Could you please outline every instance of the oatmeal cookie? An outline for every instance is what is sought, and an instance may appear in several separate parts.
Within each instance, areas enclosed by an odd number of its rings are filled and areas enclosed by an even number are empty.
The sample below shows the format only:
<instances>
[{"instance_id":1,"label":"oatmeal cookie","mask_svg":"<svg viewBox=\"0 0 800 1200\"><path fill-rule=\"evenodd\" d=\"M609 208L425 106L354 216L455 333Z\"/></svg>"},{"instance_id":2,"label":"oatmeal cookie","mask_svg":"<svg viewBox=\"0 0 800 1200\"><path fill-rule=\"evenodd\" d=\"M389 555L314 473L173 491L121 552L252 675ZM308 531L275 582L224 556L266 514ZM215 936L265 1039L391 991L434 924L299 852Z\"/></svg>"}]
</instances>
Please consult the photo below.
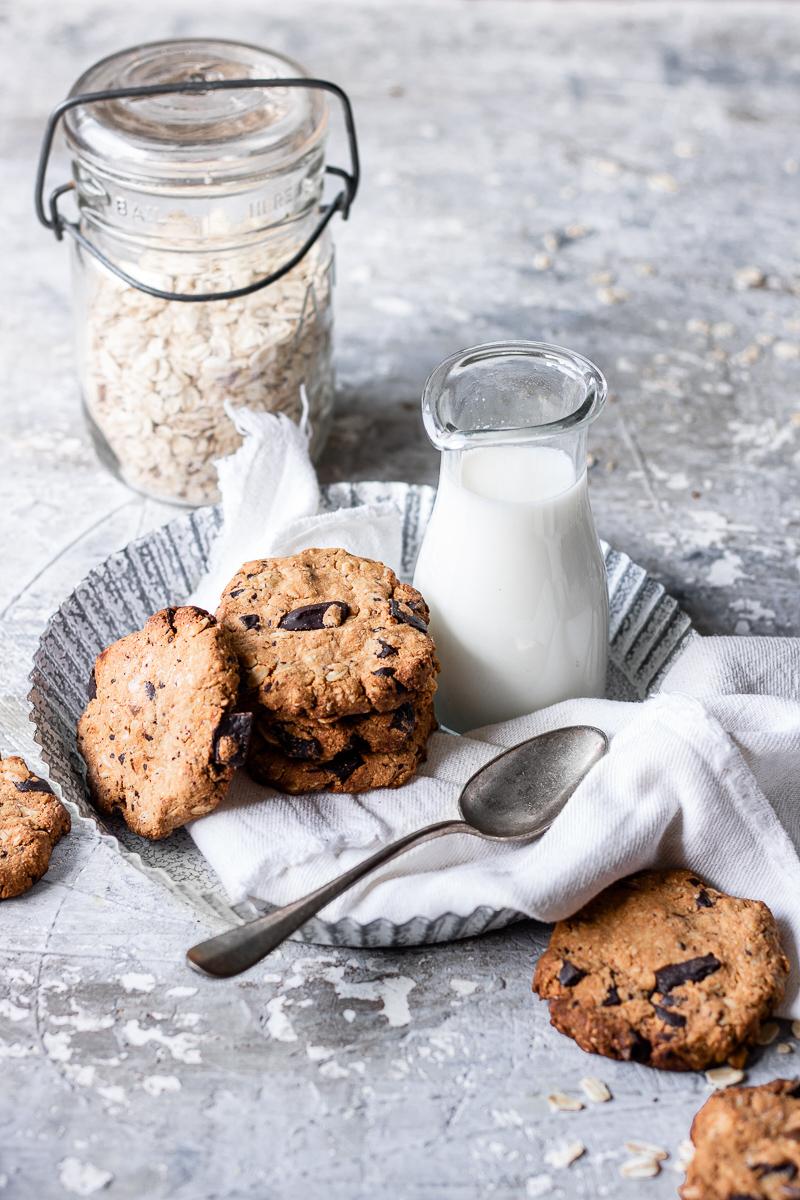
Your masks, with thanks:
<instances>
[{"instance_id":1,"label":"oatmeal cookie","mask_svg":"<svg viewBox=\"0 0 800 1200\"><path fill-rule=\"evenodd\" d=\"M776 922L764 903L730 896L710 886L689 870L643 871L609 887L574 916L556 924L548 947L536 966L533 987L540 997L549 1001L551 1023L587 1051L673 1070L700 1069L723 1062L754 1038L761 1022L781 1000L790 967L780 945Z\"/></svg>"},{"instance_id":2,"label":"oatmeal cookie","mask_svg":"<svg viewBox=\"0 0 800 1200\"><path fill-rule=\"evenodd\" d=\"M342 793L355 793L377 788L395 788L409 781L425 758L427 742L436 725L432 707L420 713L414 731L402 748L387 752L374 752L356 735L352 736L348 744L327 762L307 761L287 756L263 737L258 726L254 732L248 762L248 769L255 779L280 791L294 794L323 791Z\"/></svg>"},{"instance_id":3,"label":"oatmeal cookie","mask_svg":"<svg viewBox=\"0 0 800 1200\"><path fill-rule=\"evenodd\" d=\"M680 1191L681 1200L789 1200L800 1198L800 1080L778 1079L759 1086L727 1088L712 1095L695 1116L691 1131L695 1153Z\"/></svg>"},{"instance_id":4,"label":"oatmeal cookie","mask_svg":"<svg viewBox=\"0 0 800 1200\"><path fill-rule=\"evenodd\" d=\"M69 832L71 824L69 814L55 796L47 783L31 772L21 757L11 756L0 759L0 900L15 897L25 892L46 873L53 848L60 839Z\"/></svg>"},{"instance_id":5,"label":"oatmeal cookie","mask_svg":"<svg viewBox=\"0 0 800 1200\"><path fill-rule=\"evenodd\" d=\"M271 743L287 757L325 763L349 747L355 737L369 752L386 753L398 752L406 748L420 723L431 723L435 685L431 684L420 694L409 693L409 698L395 709L386 712L361 714L330 720L317 720L307 717L300 717L283 721L277 720L270 714L259 715L255 723L263 739Z\"/></svg>"},{"instance_id":6,"label":"oatmeal cookie","mask_svg":"<svg viewBox=\"0 0 800 1200\"><path fill-rule=\"evenodd\" d=\"M242 668L242 682L250 702L284 722L295 718L336 719L351 715L395 710L413 694L428 688L438 669L434 646L427 629L428 610L421 595L411 586L400 582L392 570L378 562L357 557L342 549L309 549L290 557L266 559L245 564L225 589L217 616L232 641Z\"/></svg>"},{"instance_id":7,"label":"oatmeal cookie","mask_svg":"<svg viewBox=\"0 0 800 1200\"><path fill-rule=\"evenodd\" d=\"M239 674L236 656L213 616L196 607L166 608L148 619L143 629L120 639L101 653L94 667L91 698L78 724L78 746L86 763L89 788L95 805L106 814L118 809L133 832L152 839L161 839L188 821L211 812L222 799L235 768L245 761L252 715L236 711Z\"/></svg>"}]
</instances>

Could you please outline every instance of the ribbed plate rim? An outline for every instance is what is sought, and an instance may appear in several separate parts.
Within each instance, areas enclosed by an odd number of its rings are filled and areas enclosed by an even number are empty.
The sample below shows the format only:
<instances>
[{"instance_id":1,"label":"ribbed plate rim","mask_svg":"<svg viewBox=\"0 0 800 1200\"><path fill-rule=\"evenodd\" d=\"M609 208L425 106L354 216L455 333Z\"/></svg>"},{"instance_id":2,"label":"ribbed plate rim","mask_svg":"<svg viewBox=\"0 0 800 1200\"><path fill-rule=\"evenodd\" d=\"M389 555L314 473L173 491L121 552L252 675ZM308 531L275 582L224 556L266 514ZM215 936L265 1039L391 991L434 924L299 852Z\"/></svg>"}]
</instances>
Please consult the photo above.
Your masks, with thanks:
<instances>
[{"instance_id":1,"label":"ribbed plate rim","mask_svg":"<svg viewBox=\"0 0 800 1200\"><path fill-rule=\"evenodd\" d=\"M512 909L496 910L481 904L467 915L445 912L434 918L416 916L399 925L382 917L364 925L346 916L332 923L316 917L295 935L301 941L338 946L369 947L406 946L456 940L505 927L526 917ZM176 530L192 527L195 539L218 528L222 517L218 506L209 506L184 513L127 544L95 565L50 616L39 639L29 678L29 716L34 728L34 738L50 773L53 769L40 725L42 718L40 690L46 686L45 663L48 642L71 601L101 571L122 563L127 555L159 537L172 539ZM655 618L663 618L675 639L649 680L648 694L696 634L687 615L665 589L625 553L602 543L610 578L642 575L632 599L637 600L644 588L649 588L649 602L640 615L631 616L632 602L615 613L613 596L619 593L619 581L612 598L612 656L627 621L638 619L638 633ZM88 828L116 853L214 925L238 923L269 907L248 903L232 906L219 895L206 893L186 882L174 880L165 868L147 863L138 852L127 847L94 816L86 815L65 793L58 779L49 778L58 797L78 823ZM432 502L436 490L427 484L362 481L323 486L323 499L328 507L350 507L363 500L363 492L374 488L389 495L416 496L419 504ZM627 653L632 654L638 637L637 632ZM650 645L649 655L659 646L658 640Z\"/></svg>"}]
</instances>

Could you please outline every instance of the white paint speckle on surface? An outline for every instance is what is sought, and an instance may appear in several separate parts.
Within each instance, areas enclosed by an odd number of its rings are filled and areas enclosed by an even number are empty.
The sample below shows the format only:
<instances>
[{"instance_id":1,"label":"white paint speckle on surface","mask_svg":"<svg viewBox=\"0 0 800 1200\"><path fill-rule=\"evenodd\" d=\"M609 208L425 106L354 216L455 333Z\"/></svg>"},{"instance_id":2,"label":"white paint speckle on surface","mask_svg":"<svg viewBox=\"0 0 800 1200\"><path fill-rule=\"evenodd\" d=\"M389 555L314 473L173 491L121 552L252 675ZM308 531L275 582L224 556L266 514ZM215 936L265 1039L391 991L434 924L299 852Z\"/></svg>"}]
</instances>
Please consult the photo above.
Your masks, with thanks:
<instances>
[{"instance_id":1,"label":"white paint speckle on surface","mask_svg":"<svg viewBox=\"0 0 800 1200\"><path fill-rule=\"evenodd\" d=\"M706 581L709 586L717 588L728 588L744 577L743 563L739 555L731 551L726 551L712 563L706 577Z\"/></svg>"},{"instance_id":2,"label":"white paint speckle on surface","mask_svg":"<svg viewBox=\"0 0 800 1200\"><path fill-rule=\"evenodd\" d=\"M297 1040L297 1035L288 1017L284 1011L287 1000L286 996L278 996L268 1000L267 1007L268 1017L266 1026L268 1034L275 1040L285 1042L293 1042Z\"/></svg>"},{"instance_id":3,"label":"white paint speckle on surface","mask_svg":"<svg viewBox=\"0 0 800 1200\"><path fill-rule=\"evenodd\" d=\"M177 1076L173 1075L169 1075L153 1074L145 1078L142 1082L142 1089L154 1098L166 1093L174 1093L180 1091L181 1087L181 1083Z\"/></svg>"},{"instance_id":4,"label":"white paint speckle on surface","mask_svg":"<svg viewBox=\"0 0 800 1200\"><path fill-rule=\"evenodd\" d=\"M551 1175L539 1175L530 1177L526 1180L525 1189L525 1195L531 1200L544 1196L551 1192L553 1187L553 1181Z\"/></svg>"},{"instance_id":5,"label":"white paint speckle on surface","mask_svg":"<svg viewBox=\"0 0 800 1200\"><path fill-rule=\"evenodd\" d=\"M107 1187L112 1181L114 1177L112 1173L102 1169L89 1162L84 1162L74 1157L66 1157L59 1165L59 1179L62 1187L66 1192L80 1196L87 1196L92 1195Z\"/></svg>"},{"instance_id":6,"label":"white paint speckle on surface","mask_svg":"<svg viewBox=\"0 0 800 1200\"><path fill-rule=\"evenodd\" d=\"M72 1036L70 1032L65 1031L58 1033L45 1032L42 1036L42 1042L48 1057L54 1062L65 1063L71 1059L73 1051L70 1044Z\"/></svg>"},{"instance_id":7,"label":"white paint speckle on surface","mask_svg":"<svg viewBox=\"0 0 800 1200\"><path fill-rule=\"evenodd\" d=\"M471 995L477 991L479 987L479 983L475 981L454 977L449 980L449 987L460 996L465 997Z\"/></svg>"},{"instance_id":8,"label":"white paint speckle on surface","mask_svg":"<svg viewBox=\"0 0 800 1200\"><path fill-rule=\"evenodd\" d=\"M172 1035L166 1034L157 1028L143 1029L136 1018L126 1022L123 1028L124 1039L133 1047L140 1047L152 1042L165 1048L174 1060L189 1064L199 1064L202 1060L198 1047L199 1035L183 1032Z\"/></svg>"},{"instance_id":9,"label":"white paint speckle on surface","mask_svg":"<svg viewBox=\"0 0 800 1200\"><path fill-rule=\"evenodd\" d=\"M156 982L153 975L144 973L127 973L119 976L119 981L124 991L130 993L138 992L141 993L148 993L154 990Z\"/></svg>"},{"instance_id":10,"label":"white paint speckle on surface","mask_svg":"<svg viewBox=\"0 0 800 1200\"><path fill-rule=\"evenodd\" d=\"M416 985L415 981L405 976L386 976L380 979L362 982L349 981L344 978L346 967L334 967L326 970L322 976L333 984L336 994L341 998L380 1002L382 1006L382 1013L391 1027L398 1027L409 1024L411 1018L408 997Z\"/></svg>"}]
</instances>

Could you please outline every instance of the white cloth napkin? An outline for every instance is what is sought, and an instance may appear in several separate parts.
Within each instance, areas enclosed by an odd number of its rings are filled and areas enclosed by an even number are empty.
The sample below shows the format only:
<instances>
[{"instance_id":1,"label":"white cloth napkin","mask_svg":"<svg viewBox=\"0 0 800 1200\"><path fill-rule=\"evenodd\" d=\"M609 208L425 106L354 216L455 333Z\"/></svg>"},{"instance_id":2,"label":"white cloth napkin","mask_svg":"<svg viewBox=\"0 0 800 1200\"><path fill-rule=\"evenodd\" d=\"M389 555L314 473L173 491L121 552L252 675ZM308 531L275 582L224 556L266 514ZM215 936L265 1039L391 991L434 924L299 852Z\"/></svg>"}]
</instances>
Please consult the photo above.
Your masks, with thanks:
<instances>
[{"instance_id":1,"label":"white cloth napkin","mask_svg":"<svg viewBox=\"0 0 800 1200\"><path fill-rule=\"evenodd\" d=\"M383 843L424 824L455 815L462 783L500 751L540 732L573 723L601 726L611 738L610 752L590 773L546 835L532 846L502 847L465 836L449 836L411 850L354 888L324 912L332 920L347 914L363 924L382 917L401 924L415 916L468 915L480 906L508 908L548 922L569 915L615 879L648 866L687 866L724 890L767 902L778 920L793 968L782 1013L800 1018L798 947L800 924L800 639L708 638L695 640L663 681L660 694L640 704L577 699L457 738L439 731L431 740L428 760L415 779L403 788L348 795L285 796L256 784L240 771L221 807L188 828L235 903L251 895L278 904L294 899L360 860ZM318 494L303 435L287 419L242 412L236 416L246 444L219 468L225 518L209 577L198 588L199 601L213 609L222 588L244 559L272 553L289 553L309 545L340 545L396 566L399 560L399 514L383 505L315 516Z\"/></svg>"}]
</instances>

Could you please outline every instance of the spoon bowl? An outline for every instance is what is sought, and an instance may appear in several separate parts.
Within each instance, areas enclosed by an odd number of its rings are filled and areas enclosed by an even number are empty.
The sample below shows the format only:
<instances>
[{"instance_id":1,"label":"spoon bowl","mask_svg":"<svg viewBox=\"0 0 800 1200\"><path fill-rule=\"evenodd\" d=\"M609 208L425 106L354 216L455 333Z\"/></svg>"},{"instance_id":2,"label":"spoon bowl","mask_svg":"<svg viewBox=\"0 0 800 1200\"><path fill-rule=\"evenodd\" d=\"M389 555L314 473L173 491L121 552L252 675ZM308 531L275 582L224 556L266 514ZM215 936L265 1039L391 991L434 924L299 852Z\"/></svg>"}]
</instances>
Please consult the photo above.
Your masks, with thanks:
<instances>
[{"instance_id":1,"label":"spoon bowl","mask_svg":"<svg viewBox=\"0 0 800 1200\"><path fill-rule=\"evenodd\" d=\"M441 821L407 834L303 898L193 946L187 953L188 964L202 973L218 977L231 977L257 963L324 907L372 871L414 845L452 833L461 833L496 842L515 843L530 842L546 832L584 778L609 747L604 732L589 726L573 726L543 733L499 754L470 778L462 791L459 802L461 819Z\"/></svg>"},{"instance_id":2,"label":"spoon bowl","mask_svg":"<svg viewBox=\"0 0 800 1200\"><path fill-rule=\"evenodd\" d=\"M502 753L471 777L460 795L459 808L465 821L484 838L497 841L527 841L542 835L548 829L591 768L607 752L608 740L601 730L588 726L574 726L543 733Z\"/></svg>"}]
</instances>

